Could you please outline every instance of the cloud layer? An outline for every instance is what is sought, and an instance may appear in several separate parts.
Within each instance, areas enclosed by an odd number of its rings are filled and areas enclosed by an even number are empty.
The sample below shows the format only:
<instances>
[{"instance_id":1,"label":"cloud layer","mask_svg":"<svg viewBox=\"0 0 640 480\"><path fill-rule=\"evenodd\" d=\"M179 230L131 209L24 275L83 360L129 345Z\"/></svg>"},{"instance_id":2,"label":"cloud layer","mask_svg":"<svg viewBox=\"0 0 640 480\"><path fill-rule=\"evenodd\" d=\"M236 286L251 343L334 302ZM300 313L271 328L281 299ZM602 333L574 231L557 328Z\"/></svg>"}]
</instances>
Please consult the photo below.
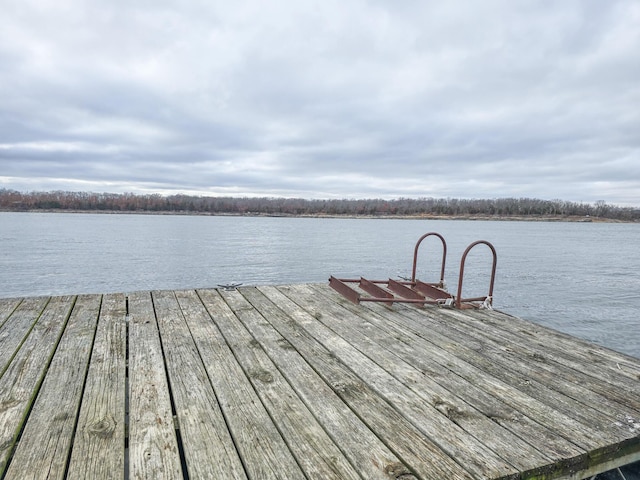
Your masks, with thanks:
<instances>
[{"instance_id":1,"label":"cloud layer","mask_svg":"<svg viewBox=\"0 0 640 480\"><path fill-rule=\"evenodd\" d=\"M0 187L24 190L85 190L322 198L363 197L531 197L640 206L640 5L636 0L541 2L469 2L292 0L223 2L179 1L9 0L3 3L0 29Z\"/></svg>"}]
</instances>

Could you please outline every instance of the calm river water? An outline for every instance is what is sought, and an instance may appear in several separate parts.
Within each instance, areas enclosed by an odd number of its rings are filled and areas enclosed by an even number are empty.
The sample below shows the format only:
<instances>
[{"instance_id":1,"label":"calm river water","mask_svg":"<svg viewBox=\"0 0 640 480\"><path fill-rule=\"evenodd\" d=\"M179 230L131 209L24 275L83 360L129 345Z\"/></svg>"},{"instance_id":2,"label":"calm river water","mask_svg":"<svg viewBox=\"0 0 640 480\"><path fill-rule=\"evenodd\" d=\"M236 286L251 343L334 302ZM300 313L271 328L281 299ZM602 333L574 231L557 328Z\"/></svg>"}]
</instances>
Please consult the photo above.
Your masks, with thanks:
<instances>
[{"instance_id":1,"label":"calm river water","mask_svg":"<svg viewBox=\"0 0 640 480\"><path fill-rule=\"evenodd\" d=\"M448 248L446 280L450 291L456 292L460 258L468 243L481 239L491 242L499 253L494 298L496 308L640 358L640 224L630 224L406 220L392 219L334 219L34 213L0 213L0 297L89 293L128 292L136 290L211 287L234 282L246 285L312 282L326 282L329 276L384 278L410 275L415 242L424 233L434 231L444 235ZM465 269L464 296L486 295L491 262L488 248L480 246L472 251ZM426 281L438 280L440 247L432 236L421 247L418 277Z\"/></svg>"}]
</instances>

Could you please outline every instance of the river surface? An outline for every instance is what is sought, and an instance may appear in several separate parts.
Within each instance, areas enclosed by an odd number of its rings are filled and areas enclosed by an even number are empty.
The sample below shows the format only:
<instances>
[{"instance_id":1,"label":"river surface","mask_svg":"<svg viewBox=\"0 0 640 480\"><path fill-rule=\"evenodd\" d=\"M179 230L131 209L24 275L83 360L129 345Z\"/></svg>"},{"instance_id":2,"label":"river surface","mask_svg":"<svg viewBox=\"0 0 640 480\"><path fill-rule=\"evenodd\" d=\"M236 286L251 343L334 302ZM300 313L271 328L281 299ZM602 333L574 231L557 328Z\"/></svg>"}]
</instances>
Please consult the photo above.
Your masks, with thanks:
<instances>
[{"instance_id":1,"label":"river surface","mask_svg":"<svg viewBox=\"0 0 640 480\"><path fill-rule=\"evenodd\" d=\"M294 218L102 214L30 213L0 213L0 297L120 292L141 290L203 288L234 283L246 285L326 282L330 276L380 278L410 277L415 243L422 234L436 231L446 238L448 250L445 279L451 292L456 293L461 256L465 248L475 240L487 240L496 247L498 258L493 307L640 358L640 224L434 220ZM491 264L490 250L482 244L471 251L465 269L463 297L487 294ZM435 237L430 237L421 245L417 277L426 281L438 281L442 248Z\"/></svg>"}]
</instances>

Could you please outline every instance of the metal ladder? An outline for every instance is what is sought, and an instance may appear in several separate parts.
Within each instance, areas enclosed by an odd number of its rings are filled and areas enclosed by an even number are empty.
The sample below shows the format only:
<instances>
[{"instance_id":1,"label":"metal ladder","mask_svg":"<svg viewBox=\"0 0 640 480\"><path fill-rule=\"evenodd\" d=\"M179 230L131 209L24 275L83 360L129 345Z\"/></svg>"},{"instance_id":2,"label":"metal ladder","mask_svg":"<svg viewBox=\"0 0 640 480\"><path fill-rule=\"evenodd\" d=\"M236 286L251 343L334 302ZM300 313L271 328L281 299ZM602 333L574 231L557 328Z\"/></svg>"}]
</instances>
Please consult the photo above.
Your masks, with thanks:
<instances>
[{"instance_id":1,"label":"metal ladder","mask_svg":"<svg viewBox=\"0 0 640 480\"><path fill-rule=\"evenodd\" d=\"M447 250L446 242L443 236L435 232L430 232L421 236L415 244L411 279L400 281L391 279L385 280L370 280L363 277L354 279L329 277L329 285L353 303L368 302L380 302L390 306L395 302L415 304L421 306L428 304L459 308L491 308L492 304L497 260L496 251L492 244L485 240L481 240L471 243L464 252L461 260L457 295L455 296L446 291L444 278ZM492 265L488 296L462 298L462 286L464 278L464 269L467 256L472 249L481 244L487 245L490 249L492 254ZM418 255L421 243L429 236L436 236L442 243L442 257L440 273L440 279L435 282L424 282L416 278ZM354 289L348 284L357 284L359 290Z\"/></svg>"}]
</instances>

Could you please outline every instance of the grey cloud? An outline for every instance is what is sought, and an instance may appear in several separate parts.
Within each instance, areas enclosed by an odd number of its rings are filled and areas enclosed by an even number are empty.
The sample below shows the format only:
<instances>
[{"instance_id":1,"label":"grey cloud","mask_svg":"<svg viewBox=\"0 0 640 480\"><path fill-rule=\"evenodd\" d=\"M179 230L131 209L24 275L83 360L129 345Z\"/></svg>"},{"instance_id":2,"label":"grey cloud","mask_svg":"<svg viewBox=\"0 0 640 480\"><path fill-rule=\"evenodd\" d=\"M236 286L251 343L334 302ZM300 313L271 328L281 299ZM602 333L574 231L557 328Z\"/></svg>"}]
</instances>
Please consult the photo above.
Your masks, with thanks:
<instances>
[{"instance_id":1,"label":"grey cloud","mask_svg":"<svg viewBox=\"0 0 640 480\"><path fill-rule=\"evenodd\" d=\"M10 0L0 25L0 186L15 188L74 188L117 191L180 191L200 193L321 197L422 196L481 197L525 196L638 205L640 150L640 33L640 8L633 0L520 3L492 0L476 6L455 2L404 2L397 4L375 1L310 3L282 0L269 3L215 4L187 2L77 4L72 0L65 5Z\"/></svg>"}]
</instances>

